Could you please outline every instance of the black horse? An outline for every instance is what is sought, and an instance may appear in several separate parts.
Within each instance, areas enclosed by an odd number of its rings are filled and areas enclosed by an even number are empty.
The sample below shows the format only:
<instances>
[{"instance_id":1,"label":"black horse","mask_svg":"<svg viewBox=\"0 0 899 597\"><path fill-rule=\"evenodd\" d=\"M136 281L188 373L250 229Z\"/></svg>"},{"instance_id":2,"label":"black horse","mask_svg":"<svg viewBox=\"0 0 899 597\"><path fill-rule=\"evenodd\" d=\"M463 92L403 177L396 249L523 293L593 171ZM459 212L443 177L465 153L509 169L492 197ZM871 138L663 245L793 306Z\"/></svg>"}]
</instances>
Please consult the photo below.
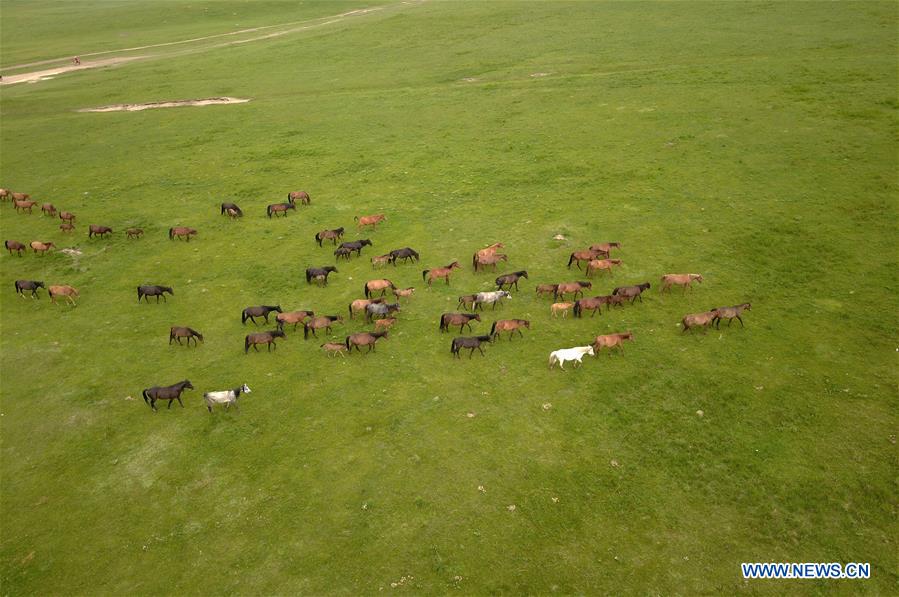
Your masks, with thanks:
<instances>
[{"instance_id":1,"label":"black horse","mask_svg":"<svg viewBox=\"0 0 899 597\"><path fill-rule=\"evenodd\" d=\"M39 298L37 294L37 289L42 288L46 288L43 281L19 280L15 280L15 289L24 299L25 295L25 291L31 291L32 298Z\"/></svg>"},{"instance_id":2,"label":"black horse","mask_svg":"<svg viewBox=\"0 0 899 597\"><path fill-rule=\"evenodd\" d=\"M339 249L348 249L357 253L357 256L361 256L361 248L367 245L372 247L372 242L368 239L362 239L358 240L340 243Z\"/></svg>"},{"instance_id":3,"label":"black horse","mask_svg":"<svg viewBox=\"0 0 899 597\"><path fill-rule=\"evenodd\" d=\"M327 279L329 274L333 272L337 273L338 271L336 267L332 266L326 266L322 268L307 268L305 272L307 284L311 283L313 279L319 280L323 280L323 285L327 286Z\"/></svg>"},{"instance_id":4,"label":"black horse","mask_svg":"<svg viewBox=\"0 0 899 597\"><path fill-rule=\"evenodd\" d=\"M457 337L452 341L451 352L456 358L461 358L459 354L460 349L465 348L470 348L470 358L471 358L475 349L479 350L483 356L485 354L481 346L482 343L487 342L492 342L492 337L488 335L481 335L483 336L469 337Z\"/></svg>"},{"instance_id":5,"label":"black horse","mask_svg":"<svg viewBox=\"0 0 899 597\"><path fill-rule=\"evenodd\" d=\"M375 316L382 317L387 317L389 314L400 311L400 305L397 303L389 304L378 302L376 303L370 303L366 305L365 312L366 321L370 323L374 318Z\"/></svg>"},{"instance_id":6,"label":"black horse","mask_svg":"<svg viewBox=\"0 0 899 597\"><path fill-rule=\"evenodd\" d=\"M283 312L280 305L272 306L263 305L261 306L254 306L245 308L242 312L242 324L245 324L246 320L248 319L252 320L254 324L258 325L255 319L257 317L264 317L266 323L268 323L268 316L270 312L275 311L279 313Z\"/></svg>"},{"instance_id":7,"label":"black horse","mask_svg":"<svg viewBox=\"0 0 899 597\"><path fill-rule=\"evenodd\" d=\"M505 285L509 285L510 289L514 285L516 290L518 290L518 282L521 277L528 279L528 275L526 271L523 270L503 275L496 278L495 282L497 285L497 290L503 290Z\"/></svg>"},{"instance_id":8,"label":"black horse","mask_svg":"<svg viewBox=\"0 0 899 597\"><path fill-rule=\"evenodd\" d=\"M170 287L155 285L145 285L137 287L138 302L141 302L142 298L146 298L149 303L149 296L155 296L158 302L161 295L165 302L168 302L164 294L167 293L174 295L172 287Z\"/></svg>"},{"instance_id":9,"label":"black horse","mask_svg":"<svg viewBox=\"0 0 899 597\"><path fill-rule=\"evenodd\" d=\"M389 256L389 261L395 266L398 259L403 259L405 264L410 258L414 261L419 261L420 259L419 253L408 247L403 248L390 251Z\"/></svg>"},{"instance_id":10,"label":"black horse","mask_svg":"<svg viewBox=\"0 0 899 597\"><path fill-rule=\"evenodd\" d=\"M234 210L237 214L237 216L242 217L243 213L237 204L230 202L222 202L221 205L221 215L223 215L230 209Z\"/></svg>"},{"instance_id":11,"label":"black horse","mask_svg":"<svg viewBox=\"0 0 899 597\"><path fill-rule=\"evenodd\" d=\"M185 389L195 389L189 380L185 380L170 386L162 387L155 386L143 390L142 395L146 403L156 412L155 402L158 400L169 400L168 408L171 408L172 400L177 400L182 407L184 406L180 396Z\"/></svg>"}]
</instances>

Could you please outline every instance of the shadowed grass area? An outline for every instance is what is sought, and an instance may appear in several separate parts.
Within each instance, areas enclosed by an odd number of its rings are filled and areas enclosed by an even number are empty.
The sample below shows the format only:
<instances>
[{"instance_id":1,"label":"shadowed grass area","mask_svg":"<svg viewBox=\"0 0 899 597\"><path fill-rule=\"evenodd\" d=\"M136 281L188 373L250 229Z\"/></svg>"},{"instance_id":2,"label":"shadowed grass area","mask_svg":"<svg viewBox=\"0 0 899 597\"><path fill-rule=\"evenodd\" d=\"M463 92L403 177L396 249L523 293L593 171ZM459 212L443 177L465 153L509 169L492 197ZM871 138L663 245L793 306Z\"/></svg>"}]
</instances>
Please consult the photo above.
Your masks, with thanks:
<instances>
[{"instance_id":1,"label":"shadowed grass area","mask_svg":"<svg viewBox=\"0 0 899 597\"><path fill-rule=\"evenodd\" d=\"M244 593L368 594L395 589L426 593L829 593L855 589L883 595L896 585L896 204L896 9L895 4L429 3L407 5L290 36L193 55L71 74L33 85L4 86L0 103L1 184L78 214L76 235L62 235L57 221L0 207L3 238L80 247L83 256L0 257L3 535L0 539L0 576L9 593ZM272 353L243 355L242 308L262 303L343 316L368 279L384 277L418 289L374 354L328 359L318 345L370 327L356 319L307 341L291 330ZM483 357L452 359L438 316L455 309L459 295L493 289L495 274L471 272L471 253L498 240L510 258L496 272L529 271L520 291L473 327L480 335L500 316L532 320L524 339L497 341ZM570 252L600 241L621 241L622 267L594 279L594 294L649 280L644 302L581 319L550 319L550 300L534 297L534 284L585 279L565 266ZM751 561L871 562L869 581L743 582L738 564ZM549 351L589 343L596 334L633 330L622 354L587 359L579 370L548 371ZM303 269L335 263L331 245L316 246L315 232L346 226L346 239L371 238L360 259L339 263L326 289L305 284ZM223 96L252 98L247 104L120 113L76 113L87 106ZM683 334L677 324L684 314L751 301L742 326ZM13 281L22 278L75 285L82 293L75 309L14 296ZM142 388L191 379L184 404L155 414L139 398ZM252 387L239 412L205 411L201 393L243 384ZM421 263L372 270L368 258L407 245L421 252ZM277 220L265 218L265 206L302 187L313 203ZM704 274L691 293L658 294L659 277L677 271ZM206 336L199 348L167 346L170 325L188 325ZM176 38L196 20L189 16L177 24L147 22L147 40ZM165 284L176 292L165 303L137 304L139 284ZM466 267L426 291L421 272L456 260ZM34 48L3 33L3 55L39 57ZM354 215L386 213L377 231L355 232ZM4 20L31 20L29 4L4 3ZM221 201L237 201L246 217L232 222L218 213ZM167 240L172 225L199 229L191 243ZM111 240L86 239L91 223L114 227ZM146 6L122 6L131 19L142 21ZM123 238L129 225L146 229L141 241ZM339 14L345 4L299 8ZM94 15L100 32L114 23ZM224 11L230 3L197 3Z\"/></svg>"}]
</instances>

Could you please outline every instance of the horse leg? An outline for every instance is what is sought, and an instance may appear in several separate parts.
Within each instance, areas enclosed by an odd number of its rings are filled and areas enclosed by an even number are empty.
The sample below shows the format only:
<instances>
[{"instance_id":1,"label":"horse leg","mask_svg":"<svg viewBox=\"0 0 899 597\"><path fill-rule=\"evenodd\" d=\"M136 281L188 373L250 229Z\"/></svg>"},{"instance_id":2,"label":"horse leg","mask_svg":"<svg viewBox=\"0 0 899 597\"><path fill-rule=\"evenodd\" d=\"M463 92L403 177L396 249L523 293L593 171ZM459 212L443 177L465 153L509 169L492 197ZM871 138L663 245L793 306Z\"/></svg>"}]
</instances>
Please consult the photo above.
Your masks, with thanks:
<instances>
[{"instance_id":1,"label":"horse leg","mask_svg":"<svg viewBox=\"0 0 899 597\"><path fill-rule=\"evenodd\" d=\"M482 355L483 356L485 356L485 354L479 343L479 345L478 344L477 348Z\"/></svg>"},{"instance_id":2,"label":"horse leg","mask_svg":"<svg viewBox=\"0 0 899 597\"><path fill-rule=\"evenodd\" d=\"M178 395L177 399L181 407L184 408L183 402L182 401L179 394L179 397Z\"/></svg>"},{"instance_id":3,"label":"horse leg","mask_svg":"<svg viewBox=\"0 0 899 597\"><path fill-rule=\"evenodd\" d=\"M257 353L259 352L258 349L258 344L254 343L252 345L254 349Z\"/></svg>"},{"instance_id":4,"label":"horse leg","mask_svg":"<svg viewBox=\"0 0 899 597\"><path fill-rule=\"evenodd\" d=\"M171 398L167 399L169 400L168 404L167 409L170 409L172 405L173 399Z\"/></svg>"},{"instance_id":5,"label":"horse leg","mask_svg":"<svg viewBox=\"0 0 899 597\"><path fill-rule=\"evenodd\" d=\"M473 346L470 350L470 359L471 359L473 355L474 348Z\"/></svg>"},{"instance_id":6,"label":"horse leg","mask_svg":"<svg viewBox=\"0 0 899 597\"><path fill-rule=\"evenodd\" d=\"M155 406L156 398L152 398L150 403L151 407L154 412L158 412L157 408Z\"/></svg>"},{"instance_id":7,"label":"horse leg","mask_svg":"<svg viewBox=\"0 0 899 597\"><path fill-rule=\"evenodd\" d=\"M745 327L741 318L738 314L737 316L737 319L740 321L741 325L741 327Z\"/></svg>"}]
</instances>

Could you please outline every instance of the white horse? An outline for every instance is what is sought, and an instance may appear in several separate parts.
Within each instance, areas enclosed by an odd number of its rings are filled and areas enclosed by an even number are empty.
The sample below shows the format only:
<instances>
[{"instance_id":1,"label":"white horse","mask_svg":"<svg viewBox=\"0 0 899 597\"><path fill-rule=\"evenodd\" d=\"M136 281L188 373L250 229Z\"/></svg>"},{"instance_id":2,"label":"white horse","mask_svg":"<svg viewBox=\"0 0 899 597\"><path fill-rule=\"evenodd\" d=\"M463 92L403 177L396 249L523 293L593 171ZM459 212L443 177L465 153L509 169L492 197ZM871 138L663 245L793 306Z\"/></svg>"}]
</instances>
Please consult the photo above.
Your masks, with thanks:
<instances>
[{"instance_id":1,"label":"white horse","mask_svg":"<svg viewBox=\"0 0 899 597\"><path fill-rule=\"evenodd\" d=\"M479 305L483 306L484 303L493 304L493 309L495 309L496 303L503 298L507 298L511 300L512 297L509 291L493 291L489 292L481 292L477 293L474 303L474 308L477 309Z\"/></svg>"},{"instance_id":2,"label":"white horse","mask_svg":"<svg viewBox=\"0 0 899 597\"><path fill-rule=\"evenodd\" d=\"M550 353L549 360L549 368L552 369L554 364L558 363L561 370L564 370L564 361L574 361L578 364L580 364L584 355L595 356L594 350L592 346L583 346L566 349L561 349Z\"/></svg>"},{"instance_id":3,"label":"white horse","mask_svg":"<svg viewBox=\"0 0 899 597\"><path fill-rule=\"evenodd\" d=\"M245 383L241 386L231 390L210 392L204 393L204 398L210 413L212 412L214 404L224 404L226 409L232 404L239 410L237 400L241 393L251 393L250 389Z\"/></svg>"}]
</instances>

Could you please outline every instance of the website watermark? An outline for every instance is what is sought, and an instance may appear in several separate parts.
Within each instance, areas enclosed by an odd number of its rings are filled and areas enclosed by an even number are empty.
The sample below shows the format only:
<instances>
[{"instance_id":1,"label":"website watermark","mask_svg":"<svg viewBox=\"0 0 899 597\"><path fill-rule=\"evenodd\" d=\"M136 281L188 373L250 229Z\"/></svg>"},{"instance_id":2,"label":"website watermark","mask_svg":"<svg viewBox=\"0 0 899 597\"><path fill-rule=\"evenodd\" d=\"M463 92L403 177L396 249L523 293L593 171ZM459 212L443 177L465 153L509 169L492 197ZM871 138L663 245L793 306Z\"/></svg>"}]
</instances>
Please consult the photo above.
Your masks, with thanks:
<instances>
[{"instance_id":1,"label":"website watermark","mask_svg":"<svg viewBox=\"0 0 899 597\"><path fill-rule=\"evenodd\" d=\"M870 579L870 563L824 563L820 562L814 563L779 563L775 562L761 563L741 563L743 579Z\"/></svg>"}]
</instances>

